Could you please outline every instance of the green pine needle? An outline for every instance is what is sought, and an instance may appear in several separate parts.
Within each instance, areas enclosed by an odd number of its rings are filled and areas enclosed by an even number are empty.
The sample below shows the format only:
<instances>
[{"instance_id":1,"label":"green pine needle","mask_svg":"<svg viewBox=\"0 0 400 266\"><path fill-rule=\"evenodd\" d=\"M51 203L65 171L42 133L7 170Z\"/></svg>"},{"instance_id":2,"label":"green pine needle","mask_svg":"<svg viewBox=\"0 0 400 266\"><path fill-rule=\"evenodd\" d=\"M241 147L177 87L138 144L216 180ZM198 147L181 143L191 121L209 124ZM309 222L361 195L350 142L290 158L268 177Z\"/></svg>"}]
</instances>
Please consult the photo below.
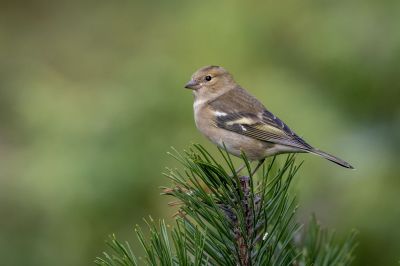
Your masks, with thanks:
<instances>
[{"instance_id":1,"label":"green pine needle","mask_svg":"<svg viewBox=\"0 0 400 266\"><path fill-rule=\"evenodd\" d=\"M297 207L295 198L288 192L290 185L300 166L295 164L295 155L289 155L283 163L279 164L275 157L269 159L259 172L260 176L239 176L229 154L220 148L221 159L218 160L200 145L194 145L182 154L175 150L171 155L184 166L183 172L169 169L165 176L171 180L171 187L163 189L163 194L172 197L174 201L180 203L175 225L170 231L163 220L157 222L152 219L146 220L150 236L146 239L141 228L137 227L135 231L145 253L145 263L149 265L292 265L350 265L354 258L355 236L353 231L344 241L337 241L334 233L320 227L314 215L305 233L302 228L294 219ZM94 260L97 265L139 265L128 243L121 244L113 234L107 243L112 251ZM249 175L253 172L251 165L243 153L242 160ZM228 166L226 170L219 161Z\"/></svg>"}]
</instances>

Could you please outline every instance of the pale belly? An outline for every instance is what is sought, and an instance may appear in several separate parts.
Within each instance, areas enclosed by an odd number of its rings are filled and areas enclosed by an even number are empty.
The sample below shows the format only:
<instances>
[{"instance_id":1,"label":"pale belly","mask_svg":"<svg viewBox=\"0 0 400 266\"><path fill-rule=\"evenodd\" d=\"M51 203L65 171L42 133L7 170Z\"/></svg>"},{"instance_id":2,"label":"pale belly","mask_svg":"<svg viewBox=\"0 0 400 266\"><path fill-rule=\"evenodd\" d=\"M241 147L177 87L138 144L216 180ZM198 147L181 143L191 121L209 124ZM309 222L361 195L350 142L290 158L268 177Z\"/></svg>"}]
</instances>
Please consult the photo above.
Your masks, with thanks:
<instances>
[{"instance_id":1,"label":"pale belly","mask_svg":"<svg viewBox=\"0 0 400 266\"><path fill-rule=\"evenodd\" d=\"M249 160L260 160L268 156L268 151L273 148L274 144L260 141L229 131L222 129L217 128L212 136L207 134L209 132L201 132L215 144L221 148L226 150L230 153L235 156L240 157L244 152Z\"/></svg>"},{"instance_id":2,"label":"pale belly","mask_svg":"<svg viewBox=\"0 0 400 266\"><path fill-rule=\"evenodd\" d=\"M227 150L231 154L240 158L242 153L246 154L246 157L251 161L260 160L272 156L285 153L305 152L296 148L270 142L262 141L258 140L229 131L223 129L216 128L204 131L200 130L208 139L219 147ZM213 132L215 134L209 134Z\"/></svg>"},{"instance_id":3,"label":"pale belly","mask_svg":"<svg viewBox=\"0 0 400 266\"><path fill-rule=\"evenodd\" d=\"M196 119L196 115L195 118L196 125L199 131L212 142L222 149L226 149L229 153L235 156L240 157L241 153L245 153L248 159L253 160L260 160L268 156L269 156L269 150L275 146L275 144L261 141L257 140L223 129L221 129L211 124L209 119Z\"/></svg>"},{"instance_id":4,"label":"pale belly","mask_svg":"<svg viewBox=\"0 0 400 266\"><path fill-rule=\"evenodd\" d=\"M199 131L211 141L219 147L227 150L231 154L235 156L240 157L242 153L245 153L248 159L252 161L256 160L260 160L265 158L271 156L283 153L298 152L302 152L299 149L270 142L262 141L245 136L234 132L219 128L212 124L212 116L202 115L200 118L197 114L198 108L194 108L194 116L196 125Z\"/></svg>"}]
</instances>

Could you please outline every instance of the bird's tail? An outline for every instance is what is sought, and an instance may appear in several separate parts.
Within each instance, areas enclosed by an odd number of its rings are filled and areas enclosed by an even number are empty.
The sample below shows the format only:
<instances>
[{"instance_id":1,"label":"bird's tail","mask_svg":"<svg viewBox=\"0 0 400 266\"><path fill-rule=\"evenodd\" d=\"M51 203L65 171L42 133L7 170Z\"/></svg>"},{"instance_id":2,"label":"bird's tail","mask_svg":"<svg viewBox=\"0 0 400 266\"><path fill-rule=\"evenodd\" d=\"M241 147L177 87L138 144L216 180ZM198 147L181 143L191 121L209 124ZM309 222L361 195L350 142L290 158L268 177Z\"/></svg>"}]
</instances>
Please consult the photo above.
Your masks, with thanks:
<instances>
[{"instance_id":1,"label":"bird's tail","mask_svg":"<svg viewBox=\"0 0 400 266\"><path fill-rule=\"evenodd\" d=\"M353 169L355 168L347 162L332 155L317 149L311 149L313 150L308 151L312 153L320 156L341 166L346 168Z\"/></svg>"}]
</instances>

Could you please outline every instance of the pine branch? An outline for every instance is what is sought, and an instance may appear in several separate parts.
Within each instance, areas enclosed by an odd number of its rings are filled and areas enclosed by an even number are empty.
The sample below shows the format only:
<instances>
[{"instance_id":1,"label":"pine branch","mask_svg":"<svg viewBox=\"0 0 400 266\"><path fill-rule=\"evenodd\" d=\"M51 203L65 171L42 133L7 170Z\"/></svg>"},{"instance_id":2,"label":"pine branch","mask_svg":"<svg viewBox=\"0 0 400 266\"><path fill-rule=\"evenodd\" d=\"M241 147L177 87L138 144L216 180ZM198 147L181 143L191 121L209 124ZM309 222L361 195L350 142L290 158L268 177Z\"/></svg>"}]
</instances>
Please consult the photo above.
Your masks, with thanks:
<instances>
[{"instance_id":1,"label":"pine branch","mask_svg":"<svg viewBox=\"0 0 400 266\"><path fill-rule=\"evenodd\" d=\"M290 154L280 168L275 158L270 159L269 163L262 169L261 177L251 176L252 170L249 162L243 154L242 159L246 166L249 176L238 176L229 154L220 150L223 166L201 146L195 145L182 155L175 151L172 155L184 166L184 172L169 169L165 175L172 181L172 186L164 189L164 194L174 198L172 205L178 206L176 224L170 233L162 220L157 226L152 219L147 223L150 233L150 240L146 240L140 228L136 229L139 240L146 254L145 263L149 265L324 265L349 265L353 258L355 244L353 232L343 243L336 242L333 234L322 229L316 222L315 216L311 221L304 243L296 244L295 239L299 239L301 227L294 219L296 208L296 199L287 192L292 180L300 166L295 164L294 156ZM137 265L138 261L131 251L128 244L122 245L113 236L108 244L113 251L112 256L105 252L103 258L97 258L95 262L100 265Z\"/></svg>"}]
</instances>

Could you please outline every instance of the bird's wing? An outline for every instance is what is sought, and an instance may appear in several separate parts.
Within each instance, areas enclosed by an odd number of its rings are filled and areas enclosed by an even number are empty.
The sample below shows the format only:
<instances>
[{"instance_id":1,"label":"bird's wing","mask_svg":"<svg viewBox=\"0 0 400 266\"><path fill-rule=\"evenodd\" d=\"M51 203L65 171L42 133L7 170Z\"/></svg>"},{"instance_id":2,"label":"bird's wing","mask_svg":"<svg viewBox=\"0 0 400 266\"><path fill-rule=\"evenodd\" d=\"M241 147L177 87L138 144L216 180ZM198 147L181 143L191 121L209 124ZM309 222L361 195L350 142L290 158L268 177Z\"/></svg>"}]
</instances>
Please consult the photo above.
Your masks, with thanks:
<instances>
[{"instance_id":1,"label":"bird's wing","mask_svg":"<svg viewBox=\"0 0 400 266\"><path fill-rule=\"evenodd\" d=\"M288 127L286 124L270 112L254 97L249 94L243 89L239 87L229 92L210 104L215 113L215 119L214 123L217 127L238 133L239 134L260 140L289 146L299 148L305 150L312 150L313 148Z\"/></svg>"},{"instance_id":2,"label":"bird's wing","mask_svg":"<svg viewBox=\"0 0 400 266\"><path fill-rule=\"evenodd\" d=\"M242 113L238 112L232 113L216 112L220 115L215 115L215 126L224 129L235 132L239 134L263 141L275 143L307 150L313 149L312 147L296 134L284 123L282 121L267 110L263 110L260 114L248 113Z\"/></svg>"}]
</instances>

